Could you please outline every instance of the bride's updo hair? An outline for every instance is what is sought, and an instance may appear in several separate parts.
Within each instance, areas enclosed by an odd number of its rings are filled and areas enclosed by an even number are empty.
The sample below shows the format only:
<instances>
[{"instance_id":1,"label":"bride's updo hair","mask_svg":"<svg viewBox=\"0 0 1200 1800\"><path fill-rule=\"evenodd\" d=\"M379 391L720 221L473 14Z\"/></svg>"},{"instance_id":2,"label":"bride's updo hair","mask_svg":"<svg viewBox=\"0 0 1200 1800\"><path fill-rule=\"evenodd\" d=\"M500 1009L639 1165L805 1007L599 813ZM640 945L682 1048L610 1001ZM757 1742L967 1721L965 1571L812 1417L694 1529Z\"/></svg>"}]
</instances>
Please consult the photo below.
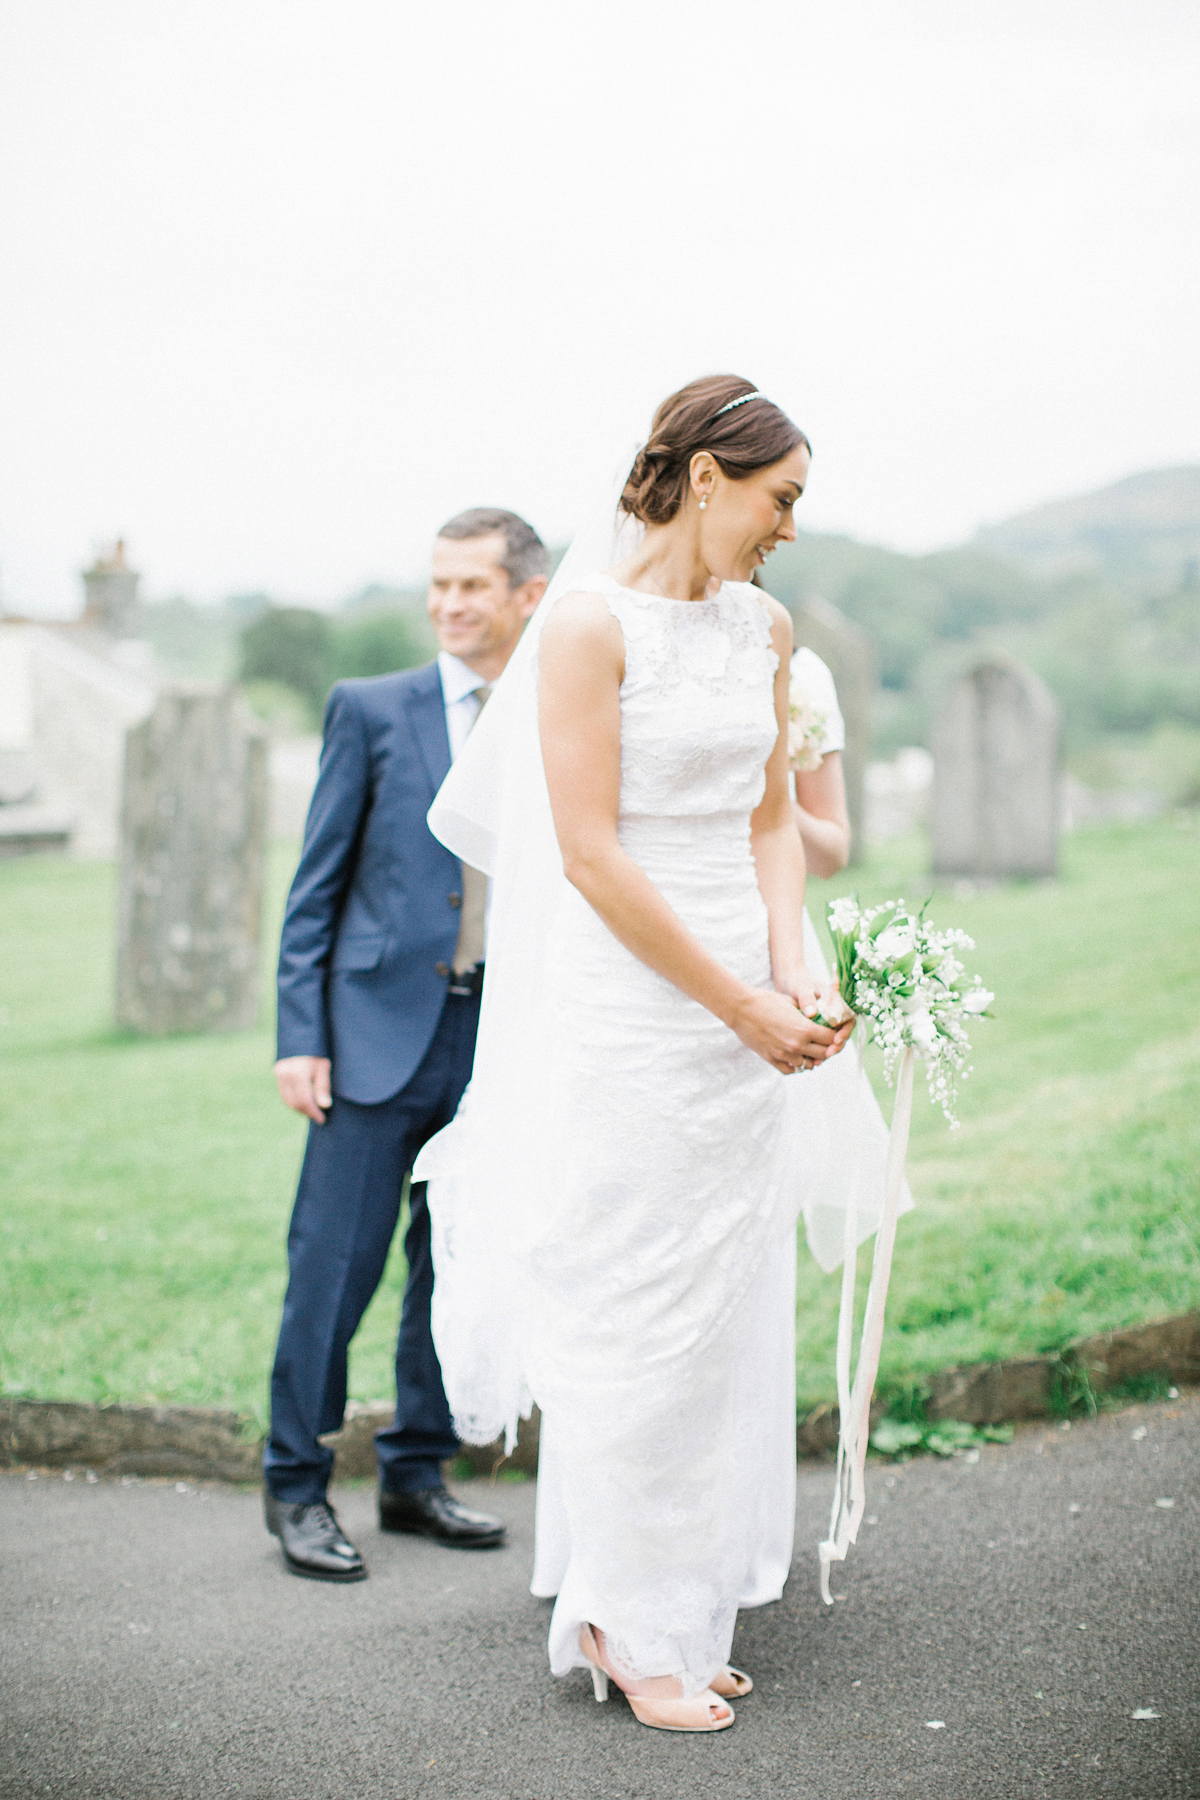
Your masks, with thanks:
<instances>
[{"instance_id":1,"label":"bride's updo hair","mask_svg":"<svg viewBox=\"0 0 1200 1800\"><path fill-rule=\"evenodd\" d=\"M714 375L695 380L663 401L655 412L648 441L635 460L619 502L621 510L647 524L668 523L680 510L688 485L691 459L699 450L710 452L726 476L737 481L780 460L801 444L812 451L805 434L772 402L760 395L724 412L729 403L756 392L754 384L734 375Z\"/></svg>"}]
</instances>

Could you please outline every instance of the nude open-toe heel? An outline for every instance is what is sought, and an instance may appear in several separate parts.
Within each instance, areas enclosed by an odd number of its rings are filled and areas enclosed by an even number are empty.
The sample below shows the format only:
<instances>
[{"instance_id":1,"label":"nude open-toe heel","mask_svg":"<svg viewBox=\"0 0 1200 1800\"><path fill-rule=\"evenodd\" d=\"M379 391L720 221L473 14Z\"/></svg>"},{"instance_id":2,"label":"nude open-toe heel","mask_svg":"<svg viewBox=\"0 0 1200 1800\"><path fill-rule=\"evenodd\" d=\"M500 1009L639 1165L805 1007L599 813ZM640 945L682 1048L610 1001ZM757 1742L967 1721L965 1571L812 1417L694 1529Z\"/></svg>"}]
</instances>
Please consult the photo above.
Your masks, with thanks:
<instances>
[{"instance_id":1,"label":"nude open-toe heel","mask_svg":"<svg viewBox=\"0 0 1200 1800\"><path fill-rule=\"evenodd\" d=\"M595 1700L600 1703L608 1700L609 1678L600 1661L599 1652L590 1624L581 1626L579 1642L581 1651L590 1665Z\"/></svg>"},{"instance_id":2,"label":"nude open-toe heel","mask_svg":"<svg viewBox=\"0 0 1200 1800\"><path fill-rule=\"evenodd\" d=\"M649 1727L662 1730L699 1733L723 1730L733 1725L735 1716L725 1700L709 1688L690 1699L651 1699L627 1694L629 1704L639 1722Z\"/></svg>"},{"instance_id":3,"label":"nude open-toe heel","mask_svg":"<svg viewBox=\"0 0 1200 1800\"><path fill-rule=\"evenodd\" d=\"M653 1698L626 1694L626 1699L639 1722L651 1728L687 1732L705 1732L725 1729L733 1724L735 1715L722 1696L710 1688L691 1698ZM599 1702L608 1699L609 1675L601 1663L599 1649L590 1624L584 1624L580 1630L579 1642L581 1651L591 1668L595 1699Z\"/></svg>"}]
</instances>

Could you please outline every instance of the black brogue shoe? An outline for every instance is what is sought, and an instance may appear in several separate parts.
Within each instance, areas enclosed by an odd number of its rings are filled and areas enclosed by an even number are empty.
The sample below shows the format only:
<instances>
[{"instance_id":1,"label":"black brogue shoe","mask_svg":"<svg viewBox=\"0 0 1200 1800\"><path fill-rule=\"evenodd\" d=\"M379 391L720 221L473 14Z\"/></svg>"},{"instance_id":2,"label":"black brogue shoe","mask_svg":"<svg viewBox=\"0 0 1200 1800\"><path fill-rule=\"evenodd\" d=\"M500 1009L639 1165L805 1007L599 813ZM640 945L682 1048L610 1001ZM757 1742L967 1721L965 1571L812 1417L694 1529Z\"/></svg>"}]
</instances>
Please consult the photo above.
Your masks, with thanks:
<instances>
[{"instance_id":1,"label":"black brogue shoe","mask_svg":"<svg viewBox=\"0 0 1200 1800\"><path fill-rule=\"evenodd\" d=\"M397 1493L381 1489L379 1496L380 1529L385 1531L404 1532L427 1536L449 1546L465 1548L491 1548L503 1543L506 1529L502 1520L495 1516L474 1511L464 1507L442 1484L427 1488Z\"/></svg>"},{"instance_id":2,"label":"black brogue shoe","mask_svg":"<svg viewBox=\"0 0 1200 1800\"><path fill-rule=\"evenodd\" d=\"M366 1579L367 1571L359 1552L343 1533L328 1502L292 1503L280 1500L268 1491L263 1494L267 1529L279 1539L288 1568L298 1576L341 1583Z\"/></svg>"}]
</instances>

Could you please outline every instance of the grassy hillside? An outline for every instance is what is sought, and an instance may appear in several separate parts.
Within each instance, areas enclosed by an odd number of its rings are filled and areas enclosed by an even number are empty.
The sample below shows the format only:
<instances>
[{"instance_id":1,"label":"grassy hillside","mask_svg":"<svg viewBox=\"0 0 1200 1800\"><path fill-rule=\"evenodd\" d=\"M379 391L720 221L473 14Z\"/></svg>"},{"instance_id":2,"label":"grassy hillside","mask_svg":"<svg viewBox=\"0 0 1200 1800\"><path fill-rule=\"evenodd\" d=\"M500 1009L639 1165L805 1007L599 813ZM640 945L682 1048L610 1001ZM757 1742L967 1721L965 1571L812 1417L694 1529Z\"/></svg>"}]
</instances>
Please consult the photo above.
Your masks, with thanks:
<instances>
[{"instance_id":1,"label":"grassy hillside","mask_svg":"<svg viewBox=\"0 0 1200 1800\"><path fill-rule=\"evenodd\" d=\"M1183 466L1139 473L1098 491L1046 504L978 532L976 545L1046 573L1091 572L1122 582L1171 587L1179 583L1200 560L1200 466Z\"/></svg>"},{"instance_id":2,"label":"grassy hillside","mask_svg":"<svg viewBox=\"0 0 1200 1800\"><path fill-rule=\"evenodd\" d=\"M774 553L763 577L772 593L791 605L819 593L868 631L876 643L881 684L875 714L874 753L885 756L904 743L927 743L932 719L950 682L979 654L995 650L1016 654L1040 673L1062 705L1065 748L1083 778L1104 785L1153 785L1178 804L1200 799L1200 567L1192 550L1200 547L1200 471L1182 470L1142 476L1084 500L1061 503L982 534L975 544L913 557L840 537L802 533L796 544ZM1092 545L1085 559L1071 547Z\"/></svg>"}]
</instances>

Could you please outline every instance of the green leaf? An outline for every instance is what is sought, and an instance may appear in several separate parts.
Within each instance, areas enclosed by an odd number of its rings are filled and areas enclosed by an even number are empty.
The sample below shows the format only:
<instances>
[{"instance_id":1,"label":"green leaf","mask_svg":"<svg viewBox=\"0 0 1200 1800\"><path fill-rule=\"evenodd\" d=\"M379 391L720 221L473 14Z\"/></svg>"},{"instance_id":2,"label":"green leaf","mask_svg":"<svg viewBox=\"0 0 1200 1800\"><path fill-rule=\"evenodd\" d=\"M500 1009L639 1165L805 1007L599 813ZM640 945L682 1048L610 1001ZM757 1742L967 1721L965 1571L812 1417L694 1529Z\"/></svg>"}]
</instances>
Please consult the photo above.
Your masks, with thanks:
<instances>
[{"instance_id":1,"label":"green leaf","mask_svg":"<svg viewBox=\"0 0 1200 1800\"><path fill-rule=\"evenodd\" d=\"M870 1443L879 1452L891 1455L916 1447L922 1442L923 1431L920 1425L884 1418L870 1435Z\"/></svg>"},{"instance_id":2,"label":"green leaf","mask_svg":"<svg viewBox=\"0 0 1200 1800\"><path fill-rule=\"evenodd\" d=\"M1015 1433L1015 1426L1011 1423L996 1425L986 1425L979 1428L979 1437L987 1442L998 1443L1008 1443L1013 1441Z\"/></svg>"},{"instance_id":3,"label":"green leaf","mask_svg":"<svg viewBox=\"0 0 1200 1800\"><path fill-rule=\"evenodd\" d=\"M972 1447L980 1441L976 1426L963 1421L947 1420L941 1421L926 1431L924 1439L926 1447L941 1456L950 1456L959 1451Z\"/></svg>"}]
</instances>

